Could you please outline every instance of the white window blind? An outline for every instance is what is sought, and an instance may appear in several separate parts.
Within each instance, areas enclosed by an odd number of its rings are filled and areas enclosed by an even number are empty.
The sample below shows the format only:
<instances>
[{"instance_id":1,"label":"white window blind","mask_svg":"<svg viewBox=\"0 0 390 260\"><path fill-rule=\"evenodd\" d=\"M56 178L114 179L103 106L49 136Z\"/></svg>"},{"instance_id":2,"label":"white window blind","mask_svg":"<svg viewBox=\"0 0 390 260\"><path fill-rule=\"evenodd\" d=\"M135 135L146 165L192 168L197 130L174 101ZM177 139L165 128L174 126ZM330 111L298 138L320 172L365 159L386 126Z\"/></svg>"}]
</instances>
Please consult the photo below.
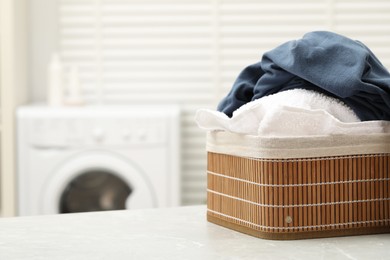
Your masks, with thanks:
<instances>
[{"instance_id":1,"label":"white window blind","mask_svg":"<svg viewBox=\"0 0 390 260\"><path fill-rule=\"evenodd\" d=\"M182 175L183 204L197 204L206 202L206 171L205 133L197 129L193 119L196 108L215 108L218 102L230 89L238 73L246 66L260 60L263 53L286 41L301 37L304 33L314 30L331 30L361 41L367 44L386 66L390 68L390 2L362 0L358 1L340 0L277 0L271 1L257 0L95 0L58 0L59 24L58 44L60 52L66 64L77 64L80 69L84 97L89 103L162 104L173 103L180 104L182 108Z\"/></svg>"}]
</instances>

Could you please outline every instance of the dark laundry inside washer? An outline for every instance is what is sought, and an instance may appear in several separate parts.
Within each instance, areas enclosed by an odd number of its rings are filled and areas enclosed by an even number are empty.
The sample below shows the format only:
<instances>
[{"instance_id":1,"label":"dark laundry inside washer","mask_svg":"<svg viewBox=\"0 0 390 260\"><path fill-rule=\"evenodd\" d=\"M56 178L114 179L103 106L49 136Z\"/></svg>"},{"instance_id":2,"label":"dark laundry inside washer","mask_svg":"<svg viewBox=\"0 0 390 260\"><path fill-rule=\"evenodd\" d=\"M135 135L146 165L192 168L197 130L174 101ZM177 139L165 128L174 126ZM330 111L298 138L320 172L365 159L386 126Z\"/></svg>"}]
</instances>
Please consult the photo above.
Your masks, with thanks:
<instances>
[{"instance_id":1,"label":"dark laundry inside washer","mask_svg":"<svg viewBox=\"0 0 390 260\"><path fill-rule=\"evenodd\" d=\"M132 192L132 188L124 181L115 174L108 171L97 169L99 170L90 170L79 175L71 181L69 182L61 196L59 213L69 213L80 212L97 211L126 209L126 201Z\"/></svg>"}]
</instances>

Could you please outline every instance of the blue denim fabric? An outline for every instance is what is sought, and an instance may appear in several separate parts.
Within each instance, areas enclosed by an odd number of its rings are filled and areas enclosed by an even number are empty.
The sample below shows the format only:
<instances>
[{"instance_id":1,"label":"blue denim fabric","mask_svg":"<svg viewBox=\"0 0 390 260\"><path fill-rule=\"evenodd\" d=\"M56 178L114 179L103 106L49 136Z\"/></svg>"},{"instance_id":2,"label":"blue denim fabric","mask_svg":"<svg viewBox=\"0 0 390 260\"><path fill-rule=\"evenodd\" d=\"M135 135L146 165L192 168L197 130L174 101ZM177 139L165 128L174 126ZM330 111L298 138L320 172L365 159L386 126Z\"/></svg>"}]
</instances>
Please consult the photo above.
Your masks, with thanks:
<instances>
[{"instance_id":1,"label":"blue denim fabric","mask_svg":"<svg viewBox=\"0 0 390 260\"><path fill-rule=\"evenodd\" d=\"M218 105L218 109L231 117L234 110L246 103L284 90L299 88L314 90L339 99L352 108L357 115L362 121L375 120L390 120L390 74L370 50L362 43L331 32L319 31L305 34L302 39L287 42L264 54L261 61L246 68L240 73L230 92Z\"/></svg>"}]
</instances>

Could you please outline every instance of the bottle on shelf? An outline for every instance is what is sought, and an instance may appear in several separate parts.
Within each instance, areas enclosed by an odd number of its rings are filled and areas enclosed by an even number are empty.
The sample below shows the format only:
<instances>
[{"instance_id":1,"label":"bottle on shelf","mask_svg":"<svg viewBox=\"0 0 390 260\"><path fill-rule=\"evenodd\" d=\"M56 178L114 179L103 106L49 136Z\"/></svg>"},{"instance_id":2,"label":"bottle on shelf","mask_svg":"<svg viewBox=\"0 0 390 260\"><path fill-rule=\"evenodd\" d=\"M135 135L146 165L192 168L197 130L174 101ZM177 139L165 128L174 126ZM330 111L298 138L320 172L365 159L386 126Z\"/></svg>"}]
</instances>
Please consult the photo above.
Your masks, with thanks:
<instances>
[{"instance_id":1,"label":"bottle on shelf","mask_svg":"<svg viewBox=\"0 0 390 260\"><path fill-rule=\"evenodd\" d=\"M64 93L63 84L63 66L60 57L57 53L53 53L49 64L47 74L48 72L48 91L47 102L49 106L62 106L63 104Z\"/></svg>"}]
</instances>

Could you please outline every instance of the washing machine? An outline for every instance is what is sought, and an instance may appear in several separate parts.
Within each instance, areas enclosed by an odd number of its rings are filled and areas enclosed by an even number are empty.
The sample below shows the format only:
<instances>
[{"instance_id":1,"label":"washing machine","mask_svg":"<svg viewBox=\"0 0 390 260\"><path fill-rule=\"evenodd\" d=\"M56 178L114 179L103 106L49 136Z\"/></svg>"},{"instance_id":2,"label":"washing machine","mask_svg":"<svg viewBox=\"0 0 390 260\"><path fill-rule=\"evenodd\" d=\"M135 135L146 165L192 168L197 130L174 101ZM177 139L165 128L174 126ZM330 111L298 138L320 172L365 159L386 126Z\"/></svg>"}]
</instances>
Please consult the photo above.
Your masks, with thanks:
<instances>
[{"instance_id":1,"label":"washing machine","mask_svg":"<svg viewBox=\"0 0 390 260\"><path fill-rule=\"evenodd\" d=\"M180 109L176 106L93 106L71 107L50 107L43 105L28 105L17 109L17 144L18 152L17 175L18 215L29 215L50 214L95 211L178 206L180 202L180 174L179 170L180 152Z\"/></svg>"}]
</instances>

